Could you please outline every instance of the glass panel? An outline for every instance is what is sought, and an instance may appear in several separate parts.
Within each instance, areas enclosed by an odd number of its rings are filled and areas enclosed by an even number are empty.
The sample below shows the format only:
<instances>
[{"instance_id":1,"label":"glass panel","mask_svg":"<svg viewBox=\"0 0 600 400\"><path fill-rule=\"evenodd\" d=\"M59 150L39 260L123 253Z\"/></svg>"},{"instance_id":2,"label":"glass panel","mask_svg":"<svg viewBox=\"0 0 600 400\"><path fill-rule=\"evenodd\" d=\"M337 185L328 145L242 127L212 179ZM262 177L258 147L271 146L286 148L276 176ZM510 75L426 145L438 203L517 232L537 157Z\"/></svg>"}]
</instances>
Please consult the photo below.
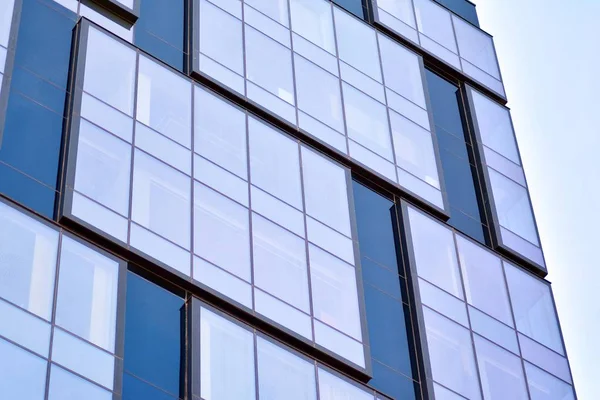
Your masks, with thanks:
<instances>
[{"instance_id":1,"label":"glass panel","mask_svg":"<svg viewBox=\"0 0 600 400\"><path fill-rule=\"evenodd\" d=\"M472 305L503 322L508 325L513 326L512 317L500 259L487 250L462 237L457 235L456 239L467 300Z\"/></svg>"},{"instance_id":2,"label":"glass panel","mask_svg":"<svg viewBox=\"0 0 600 400\"><path fill-rule=\"evenodd\" d=\"M203 399L210 400L249 400L255 398L254 342L252 333L216 314L203 308L201 312L200 333L200 364L201 394Z\"/></svg>"},{"instance_id":3,"label":"glass panel","mask_svg":"<svg viewBox=\"0 0 600 400\"><path fill-rule=\"evenodd\" d=\"M247 174L246 116L244 112L218 97L195 85L194 90L194 124L195 136L194 151L199 154L242 178L247 179Z\"/></svg>"},{"instance_id":4,"label":"glass panel","mask_svg":"<svg viewBox=\"0 0 600 400\"><path fill-rule=\"evenodd\" d=\"M261 400L277 400L281 399L298 400L316 400L316 386L314 364L309 362L258 336L257 343L259 394Z\"/></svg>"},{"instance_id":5,"label":"glass panel","mask_svg":"<svg viewBox=\"0 0 600 400\"><path fill-rule=\"evenodd\" d=\"M459 18L453 16L453 22L459 49L461 57L465 59L480 69L497 79L500 79L500 74L496 58L493 41L491 37L485 33Z\"/></svg>"},{"instance_id":6,"label":"glass panel","mask_svg":"<svg viewBox=\"0 0 600 400\"><path fill-rule=\"evenodd\" d=\"M408 211L409 216L411 235L416 267L419 276L429 281L459 298L463 298L462 286L459 272L453 235L451 230L436 222L429 217L410 207Z\"/></svg>"},{"instance_id":7,"label":"glass panel","mask_svg":"<svg viewBox=\"0 0 600 400\"><path fill-rule=\"evenodd\" d=\"M3 203L0 203L0 277L0 297L5 299L47 320L51 319L58 244L58 232Z\"/></svg>"},{"instance_id":8,"label":"glass panel","mask_svg":"<svg viewBox=\"0 0 600 400\"><path fill-rule=\"evenodd\" d=\"M96 228L110 235L124 243L127 243L128 222L127 218L118 214L78 193L74 191L70 210L72 215L81 219Z\"/></svg>"},{"instance_id":9,"label":"glass panel","mask_svg":"<svg viewBox=\"0 0 600 400\"><path fill-rule=\"evenodd\" d=\"M467 314L465 303L462 301L424 280L419 278L419 292L421 303L433 309L460 324L466 327L469 327L469 320Z\"/></svg>"},{"instance_id":10,"label":"glass panel","mask_svg":"<svg viewBox=\"0 0 600 400\"><path fill-rule=\"evenodd\" d=\"M164 162L174 167L188 175L192 174L191 170L192 156L189 149L171 140L165 136L142 124L137 121L135 131L135 146L143 150Z\"/></svg>"},{"instance_id":11,"label":"glass panel","mask_svg":"<svg viewBox=\"0 0 600 400\"><path fill-rule=\"evenodd\" d=\"M258 188L251 186L252 210L261 215L300 236L305 238L305 230L304 213Z\"/></svg>"},{"instance_id":12,"label":"glass panel","mask_svg":"<svg viewBox=\"0 0 600 400\"><path fill-rule=\"evenodd\" d=\"M129 209L129 192L131 157L131 145L109 134L81 118L79 132L74 187L77 191L85 195L122 215L127 216Z\"/></svg>"},{"instance_id":13,"label":"glass panel","mask_svg":"<svg viewBox=\"0 0 600 400\"><path fill-rule=\"evenodd\" d=\"M330 161L326 158L302 146L302 167L306 213L316 218L346 235L351 237L349 205L348 202L348 190L346 180L346 170L338 165Z\"/></svg>"},{"instance_id":14,"label":"glass panel","mask_svg":"<svg viewBox=\"0 0 600 400\"><path fill-rule=\"evenodd\" d=\"M191 211L190 190L190 179L185 175L136 149L134 166L133 183L132 220L160 235L186 248L190 247L190 215Z\"/></svg>"},{"instance_id":15,"label":"glass panel","mask_svg":"<svg viewBox=\"0 0 600 400\"><path fill-rule=\"evenodd\" d=\"M133 104L136 63L136 54L134 50L121 44L116 40L92 27L89 31L85 63L85 75L83 89L98 98L130 116L133 115Z\"/></svg>"},{"instance_id":16,"label":"glass panel","mask_svg":"<svg viewBox=\"0 0 600 400\"><path fill-rule=\"evenodd\" d=\"M0 339L0 367L0 386L3 398L11 399L43 400L45 393L47 365L47 361L28 352L4 340Z\"/></svg>"},{"instance_id":17,"label":"glass panel","mask_svg":"<svg viewBox=\"0 0 600 400\"><path fill-rule=\"evenodd\" d=\"M563 352L561 337L550 288L547 284L509 264L504 263L516 324L518 331L562 354Z\"/></svg>"},{"instance_id":18,"label":"glass panel","mask_svg":"<svg viewBox=\"0 0 600 400\"><path fill-rule=\"evenodd\" d=\"M226 196L249 208L249 202L248 183L244 180L213 163L195 154L194 159L194 178Z\"/></svg>"},{"instance_id":19,"label":"glass panel","mask_svg":"<svg viewBox=\"0 0 600 400\"><path fill-rule=\"evenodd\" d=\"M137 92L137 120L181 144L189 148L191 143L191 83L177 74L144 57L140 57Z\"/></svg>"},{"instance_id":20,"label":"glass panel","mask_svg":"<svg viewBox=\"0 0 600 400\"><path fill-rule=\"evenodd\" d=\"M133 120L128 116L120 112L103 102L83 92L81 103L81 116L130 143L132 142L133 132Z\"/></svg>"},{"instance_id":21,"label":"glass panel","mask_svg":"<svg viewBox=\"0 0 600 400\"><path fill-rule=\"evenodd\" d=\"M331 6L329 2L321 0L314 1L298 0L291 0L291 18L293 31L299 34L313 43L328 51L328 52L335 55L335 42Z\"/></svg>"},{"instance_id":22,"label":"glass panel","mask_svg":"<svg viewBox=\"0 0 600 400\"><path fill-rule=\"evenodd\" d=\"M496 400L511 399L518 400L527 400L528 397L522 364L520 358L510 353L480 337L475 335L474 339L482 385L485 400Z\"/></svg>"},{"instance_id":23,"label":"glass panel","mask_svg":"<svg viewBox=\"0 0 600 400\"><path fill-rule=\"evenodd\" d=\"M52 364L50 376L50 383L48 400L79 400L83 399L90 400L112 400L114 395L110 392L61 368Z\"/></svg>"},{"instance_id":24,"label":"glass panel","mask_svg":"<svg viewBox=\"0 0 600 400\"><path fill-rule=\"evenodd\" d=\"M400 20L404 23L413 28L416 28L416 24L413 9L412 0L377 0L376 4L379 8L384 10Z\"/></svg>"},{"instance_id":25,"label":"glass panel","mask_svg":"<svg viewBox=\"0 0 600 400\"><path fill-rule=\"evenodd\" d=\"M442 7L430 0L414 0L415 12L419 31L454 53L457 53L457 49L451 17L451 13Z\"/></svg>"},{"instance_id":26,"label":"glass panel","mask_svg":"<svg viewBox=\"0 0 600 400\"><path fill-rule=\"evenodd\" d=\"M521 334L518 334L522 357L537 366L549 372L567 382L572 383L568 362L566 358L532 340Z\"/></svg>"},{"instance_id":27,"label":"glass panel","mask_svg":"<svg viewBox=\"0 0 600 400\"><path fill-rule=\"evenodd\" d=\"M472 400L481 398L472 345L471 336L468 330L429 309L423 308L431 366L434 380Z\"/></svg>"},{"instance_id":28,"label":"glass panel","mask_svg":"<svg viewBox=\"0 0 600 400\"><path fill-rule=\"evenodd\" d=\"M527 240L532 244L539 245L538 237L533 214L529 200L529 195L526 188L518 184L493 170L488 169L496 210L500 225L508 229Z\"/></svg>"},{"instance_id":29,"label":"glass panel","mask_svg":"<svg viewBox=\"0 0 600 400\"><path fill-rule=\"evenodd\" d=\"M360 313L359 309L355 269L351 266L318 248L310 244L309 248L311 273L312 300L314 317L327 324L357 339L362 340Z\"/></svg>"},{"instance_id":30,"label":"glass panel","mask_svg":"<svg viewBox=\"0 0 600 400\"><path fill-rule=\"evenodd\" d=\"M289 28L276 22L261 12L255 10L255 9L244 4L244 23L253 27L285 46L287 47L291 47L290 41L291 41ZM272 3L272 0L268 0L263 3L266 4ZM287 25L288 18L287 13L284 17ZM287 1L285 7L287 11Z\"/></svg>"},{"instance_id":31,"label":"glass panel","mask_svg":"<svg viewBox=\"0 0 600 400\"><path fill-rule=\"evenodd\" d=\"M250 160L251 183L261 188L297 208L302 210L302 198L300 180L300 169L298 144L278 131L254 119L249 119Z\"/></svg>"},{"instance_id":32,"label":"glass panel","mask_svg":"<svg viewBox=\"0 0 600 400\"><path fill-rule=\"evenodd\" d=\"M255 83L264 89L288 103L295 104L291 53L289 49L276 42L258 31L246 25L245 32L246 54L246 75L247 79Z\"/></svg>"},{"instance_id":33,"label":"glass panel","mask_svg":"<svg viewBox=\"0 0 600 400\"><path fill-rule=\"evenodd\" d=\"M104 28L108 31L115 34L120 37L129 42L133 42L133 30L132 26L128 26L125 24L120 23L114 20L110 13L105 11L101 8L92 8L87 5L80 2L79 12L80 16L84 17L90 20Z\"/></svg>"},{"instance_id":34,"label":"glass panel","mask_svg":"<svg viewBox=\"0 0 600 400\"><path fill-rule=\"evenodd\" d=\"M85 339L111 352L115 352L115 339L117 304L118 274L119 264L115 261L68 237L63 236L61 251L60 266L56 312L56 324Z\"/></svg>"},{"instance_id":35,"label":"glass panel","mask_svg":"<svg viewBox=\"0 0 600 400\"><path fill-rule=\"evenodd\" d=\"M12 20L13 18L14 0L7 1L3 1L0 5L0 45L8 48L8 44L10 33Z\"/></svg>"},{"instance_id":36,"label":"glass panel","mask_svg":"<svg viewBox=\"0 0 600 400\"><path fill-rule=\"evenodd\" d=\"M315 338L316 343L354 363L360 367L365 367L365 363L364 348L363 344L324 324L317 320L314 320ZM323 398L321 393L321 399Z\"/></svg>"},{"instance_id":37,"label":"glass panel","mask_svg":"<svg viewBox=\"0 0 600 400\"><path fill-rule=\"evenodd\" d=\"M516 333L512 328L503 324L497 320L480 311L469 306L469 315L471 323L471 329L475 332L512 352L516 354L520 354Z\"/></svg>"},{"instance_id":38,"label":"glass panel","mask_svg":"<svg viewBox=\"0 0 600 400\"><path fill-rule=\"evenodd\" d=\"M253 7L283 25L287 27L289 21L287 0L245 0L245 3Z\"/></svg>"},{"instance_id":39,"label":"glass panel","mask_svg":"<svg viewBox=\"0 0 600 400\"><path fill-rule=\"evenodd\" d=\"M385 106L350 86L344 83L343 85L344 105L348 132L348 136L379 155L391 161L393 160L393 156L390 133L387 114Z\"/></svg>"},{"instance_id":40,"label":"glass panel","mask_svg":"<svg viewBox=\"0 0 600 400\"><path fill-rule=\"evenodd\" d=\"M130 223L130 243L131 247L137 249L160 262L166 264L166 266L174 269L188 276L190 275L190 266L191 262L189 252L158 235L134 223Z\"/></svg>"},{"instance_id":41,"label":"glass panel","mask_svg":"<svg viewBox=\"0 0 600 400\"><path fill-rule=\"evenodd\" d=\"M255 299L255 310L276 323L310 340L313 338L311 317L307 314L272 296L258 289L254 289Z\"/></svg>"},{"instance_id":42,"label":"glass panel","mask_svg":"<svg viewBox=\"0 0 600 400\"><path fill-rule=\"evenodd\" d=\"M321 368L318 368L319 389L320 395L320 400L369 400L373 400L373 394L365 391Z\"/></svg>"},{"instance_id":43,"label":"glass panel","mask_svg":"<svg viewBox=\"0 0 600 400\"><path fill-rule=\"evenodd\" d=\"M252 307L252 287L249 283L210 263L197 257L194 257L193 277L196 281L200 282L221 293L235 301L251 309Z\"/></svg>"},{"instance_id":44,"label":"glass panel","mask_svg":"<svg viewBox=\"0 0 600 400\"><path fill-rule=\"evenodd\" d=\"M201 184L194 183L194 252L209 261L249 282L251 280L250 257L249 211L245 208Z\"/></svg>"},{"instance_id":45,"label":"glass panel","mask_svg":"<svg viewBox=\"0 0 600 400\"><path fill-rule=\"evenodd\" d=\"M381 83L381 69L376 34L370 26L337 8L334 8L335 26L339 58L353 67Z\"/></svg>"},{"instance_id":46,"label":"glass panel","mask_svg":"<svg viewBox=\"0 0 600 400\"><path fill-rule=\"evenodd\" d=\"M562 381L526 362L525 363L525 367L531 395L531 400L574 400L575 397L572 386Z\"/></svg>"},{"instance_id":47,"label":"glass panel","mask_svg":"<svg viewBox=\"0 0 600 400\"><path fill-rule=\"evenodd\" d=\"M240 75L244 75L243 43L242 22L209 2L205 0L200 0L200 6L199 37L200 51L224 66ZM241 5L239 1L235 1L231 2Z\"/></svg>"},{"instance_id":48,"label":"glass panel","mask_svg":"<svg viewBox=\"0 0 600 400\"><path fill-rule=\"evenodd\" d=\"M29 349L47 358L48 357L50 342L50 324L4 301L0 301L0 334L1 336ZM2 352L3 357L7 356Z\"/></svg>"},{"instance_id":49,"label":"glass panel","mask_svg":"<svg viewBox=\"0 0 600 400\"><path fill-rule=\"evenodd\" d=\"M307 228L309 241L334 254L353 266L355 262L354 253L354 242L349 238L319 222L310 217L307 217Z\"/></svg>"}]
</instances>

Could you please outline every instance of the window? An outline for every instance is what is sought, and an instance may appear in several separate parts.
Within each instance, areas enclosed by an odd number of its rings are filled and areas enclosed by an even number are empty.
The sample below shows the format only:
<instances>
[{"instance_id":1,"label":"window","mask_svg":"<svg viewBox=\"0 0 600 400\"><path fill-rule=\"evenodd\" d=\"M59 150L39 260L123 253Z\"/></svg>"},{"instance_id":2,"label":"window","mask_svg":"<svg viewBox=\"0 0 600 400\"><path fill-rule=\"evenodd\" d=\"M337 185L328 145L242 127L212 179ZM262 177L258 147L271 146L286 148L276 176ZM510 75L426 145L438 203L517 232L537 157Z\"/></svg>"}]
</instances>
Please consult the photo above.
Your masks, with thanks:
<instances>
[{"instance_id":1,"label":"window","mask_svg":"<svg viewBox=\"0 0 600 400\"><path fill-rule=\"evenodd\" d=\"M0 353L3 355L0 358L0 386L4 397L13 399L24 398L34 400L44 400L46 381L47 361L32 354L4 340L0 339Z\"/></svg>"},{"instance_id":2,"label":"window","mask_svg":"<svg viewBox=\"0 0 600 400\"><path fill-rule=\"evenodd\" d=\"M318 368L319 390L320 396L320 400L334 400L348 398L346 399L361 400L372 400L373 396L370 394L347 382L339 378L327 371L321 368Z\"/></svg>"},{"instance_id":3,"label":"window","mask_svg":"<svg viewBox=\"0 0 600 400\"><path fill-rule=\"evenodd\" d=\"M293 31L297 33L312 43L332 54L336 54L332 12L330 4L326 1L315 1L291 0L291 18Z\"/></svg>"},{"instance_id":4,"label":"window","mask_svg":"<svg viewBox=\"0 0 600 400\"><path fill-rule=\"evenodd\" d=\"M572 386L548 374L529 363L525 362L525 369L527 374L527 378L529 382L529 388L532 400L560 399L561 400L574 400L575 397Z\"/></svg>"},{"instance_id":5,"label":"window","mask_svg":"<svg viewBox=\"0 0 600 400\"><path fill-rule=\"evenodd\" d=\"M78 399L101 400L109 400L113 398L112 393L95 385L90 382L70 373L56 365L52 365L50 373L50 382L48 400L74 400Z\"/></svg>"},{"instance_id":6,"label":"window","mask_svg":"<svg viewBox=\"0 0 600 400\"><path fill-rule=\"evenodd\" d=\"M490 75L497 80L500 80L500 73L497 62L492 38L485 33L459 18L453 16L453 20L458 46L463 63L466 61L481 70Z\"/></svg>"}]
</instances>

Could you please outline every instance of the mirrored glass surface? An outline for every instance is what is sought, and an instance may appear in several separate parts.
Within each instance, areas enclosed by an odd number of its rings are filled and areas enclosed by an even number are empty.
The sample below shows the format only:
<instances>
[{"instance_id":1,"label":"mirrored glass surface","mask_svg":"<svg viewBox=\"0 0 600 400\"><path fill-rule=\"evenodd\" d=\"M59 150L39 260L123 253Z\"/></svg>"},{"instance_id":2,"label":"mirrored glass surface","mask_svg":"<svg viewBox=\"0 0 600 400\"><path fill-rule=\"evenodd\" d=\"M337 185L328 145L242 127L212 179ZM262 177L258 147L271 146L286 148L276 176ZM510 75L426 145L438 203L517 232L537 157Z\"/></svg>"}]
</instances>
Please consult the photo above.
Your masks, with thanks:
<instances>
[{"instance_id":1,"label":"mirrored glass surface","mask_svg":"<svg viewBox=\"0 0 600 400\"><path fill-rule=\"evenodd\" d=\"M309 41L332 54L336 54L334 31L333 25L332 8L328 1L320 0L307 1L305 0L291 0L290 3L292 27L293 31L297 33Z\"/></svg>"},{"instance_id":2,"label":"mirrored glass surface","mask_svg":"<svg viewBox=\"0 0 600 400\"><path fill-rule=\"evenodd\" d=\"M321 368L318 368L318 375L320 400L340 400L344 399L361 400L373 400L373 394L360 389L359 388L344 380Z\"/></svg>"},{"instance_id":3,"label":"mirrored glass surface","mask_svg":"<svg viewBox=\"0 0 600 400\"><path fill-rule=\"evenodd\" d=\"M21 399L44 400L46 381L47 361L12 344L4 340L0 339L0 367L0 387L2 392L2 396L8 399Z\"/></svg>"}]
</instances>

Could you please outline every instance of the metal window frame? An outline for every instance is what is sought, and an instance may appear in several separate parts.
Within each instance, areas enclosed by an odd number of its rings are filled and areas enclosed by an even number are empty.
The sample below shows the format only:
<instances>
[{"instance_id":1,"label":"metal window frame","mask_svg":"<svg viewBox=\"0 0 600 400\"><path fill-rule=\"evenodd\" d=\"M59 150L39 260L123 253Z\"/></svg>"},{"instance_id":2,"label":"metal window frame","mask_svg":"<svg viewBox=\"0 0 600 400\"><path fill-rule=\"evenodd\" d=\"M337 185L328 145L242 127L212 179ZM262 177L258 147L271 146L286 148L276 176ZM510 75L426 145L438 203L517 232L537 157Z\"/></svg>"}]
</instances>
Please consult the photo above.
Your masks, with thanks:
<instances>
[{"instance_id":1,"label":"metal window frame","mask_svg":"<svg viewBox=\"0 0 600 400\"><path fill-rule=\"evenodd\" d=\"M140 15L140 4L142 0L133 0L134 6L131 8L125 5L119 0L78 0L82 3L88 5L95 5L100 7L113 14L130 25L134 25L137 21Z\"/></svg>"}]
</instances>

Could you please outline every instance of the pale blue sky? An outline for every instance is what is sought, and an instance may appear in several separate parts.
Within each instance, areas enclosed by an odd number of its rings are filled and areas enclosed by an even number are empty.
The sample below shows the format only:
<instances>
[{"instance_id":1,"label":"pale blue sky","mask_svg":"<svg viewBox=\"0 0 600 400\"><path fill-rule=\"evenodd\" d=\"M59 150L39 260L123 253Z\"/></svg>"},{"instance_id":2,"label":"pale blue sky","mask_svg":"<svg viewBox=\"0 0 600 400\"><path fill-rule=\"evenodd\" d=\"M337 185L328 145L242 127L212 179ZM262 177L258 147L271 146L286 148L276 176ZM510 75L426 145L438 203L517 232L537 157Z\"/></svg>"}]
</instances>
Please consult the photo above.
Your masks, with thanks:
<instances>
[{"instance_id":1,"label":"pale blue sky","mask_svg":"<svg viewBox=\"0 0 600 400\"><path fill-rule=\"evenodd\" d=\"M475 0L482 28L494 36L498 55L533 203L553 287L579 400L600 399L600 264L599 260L600 248L600 156L600 0Z\"/></svg>"}]
</instances>

